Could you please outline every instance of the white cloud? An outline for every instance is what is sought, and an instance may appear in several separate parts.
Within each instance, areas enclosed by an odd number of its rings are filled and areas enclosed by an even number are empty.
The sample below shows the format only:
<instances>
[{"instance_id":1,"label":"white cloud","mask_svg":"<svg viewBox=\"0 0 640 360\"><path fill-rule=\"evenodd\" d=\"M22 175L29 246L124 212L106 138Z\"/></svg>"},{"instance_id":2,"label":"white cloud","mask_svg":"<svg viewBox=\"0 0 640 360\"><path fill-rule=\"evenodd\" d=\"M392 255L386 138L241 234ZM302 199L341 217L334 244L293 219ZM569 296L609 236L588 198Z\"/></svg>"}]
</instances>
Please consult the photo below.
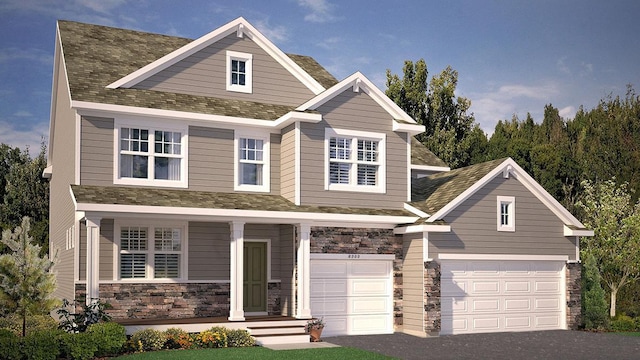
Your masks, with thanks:
<instances>
[{"instance_id":1,"label":"white cloud","mask_svg":"<svg viewBox=\"0 0 640 360\"><path fill-rule=\"evenodd\" d=\"M561 58L557 60L556 64L560 72L565 73L563 74L571 75L571 72L569 68L566 63L567 57L565 56L566 57L561 57Z\"/></svg>"},{"instance_id":2,"label":"white cloud","mask_svg":"<svg viewBox=\"0 0 640 360\"><path fill-rule=\"evenodd\" d=\"M559 114L562 118L566 119L570 119L575 117L576 112L576 108L573 106L568 106L561 109L559 109Z\"/></svg>"},{"instance_id":3,"label":"white cloud","mask_svg":"<svg viewBox=\"0 0 640 360\"><path fill-rule=\"evenodd\" d=\"M49 145L47 140L49 132L48 126L48 122L40 122L28 129L19 129L11 122L0 121L0 142L8 145L12 147L18 147L24 150L28 147L32 156L37 154L39 152L42 140L45 139L45 144Z\"/></svg>"},{"instance_id":4,"label":"white cloud","mask_svg":"<svg viewBox=\"0 0 640 360\"><path fill-rule=\"evenodd\" d=\"M38 49L30 48L32 49L9 48L0 49L0 63L15 61L32 61L39 62L46 65L49 65L53 63L53 56L48 52Z\"/></svg>"},{"instance_id":5,"label":"white cloud","mask_svg":"<svg viewBox=\"0 0 640 360\"><path fill-rule=\"evenodd\" d=\"M21 111L17 111L17 112L13 114L13 116L18 117L31 117L34 115L30 113L30 112L22 110Z\"/></svg>"},{"instance_id":6,"label":"white cloud","mask_svg":"<svg viewBox=\"0 0 640 360\"><path fill-rule=\"evenodd\" d=\"M333 37L326 39L316 45L322 48L327 50L331 50L335 49L335 46L342 42L342 38L338 37Z\"/></svg>"},{"instance_id":7,"label":"white cloud","mask_svg":"<svg viewBox=\"0 0 640 360\"><path fill-rule=\"evenodd\" d=\"M265 37L274 42L283 42L287 41L289 37L288 32L286 27L282 26L270 26L268 19L264 20L259 20L254 22L255 27L262 33Z\"/></svg>"},{"instance_id":8,"label":"white cloud","mask_svg":"<svg viewBox=\"0 0 640 360\"><path fill-rule=\"evenodd\" d=\"M298 5L307 9L312 12L304 16L304 20L307 21L317 23L322 23L335 20L336 18L332 13L335 6L331 4L326 0L298 0Z\"/></svg>"}]
</instances>

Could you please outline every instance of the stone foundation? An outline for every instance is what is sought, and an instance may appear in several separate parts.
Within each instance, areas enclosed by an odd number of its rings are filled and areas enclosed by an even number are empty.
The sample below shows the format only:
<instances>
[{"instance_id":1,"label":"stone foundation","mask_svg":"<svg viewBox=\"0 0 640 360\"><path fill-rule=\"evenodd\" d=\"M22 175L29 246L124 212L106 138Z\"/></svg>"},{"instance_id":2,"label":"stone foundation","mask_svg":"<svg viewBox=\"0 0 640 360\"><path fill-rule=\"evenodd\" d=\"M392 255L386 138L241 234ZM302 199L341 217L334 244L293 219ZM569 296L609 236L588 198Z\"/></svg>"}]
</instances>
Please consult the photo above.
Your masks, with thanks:
<instances>
[{"instance_id":1,"label":"stone foundation","mask_svg":"<svg viewBox=\"0 0 640 360\"><path fill-rule=\"evenodd\" d=\"M441 328L441 275L440 264L434 261L425 262L424 271L424 328L427 335L439 335Z\"/></svg>"},{"instance_id":2,"label":"stone foundation","mask_svg":"<svg viewBox=\"0 0 640 360\"><path fill-rule=\"evenodd\" d=\"M579 329L582 325L581 302L581 281L582 263L566 263L566 275L567 319L567 328L574 330Z\"/></svg>"}]
</instances>

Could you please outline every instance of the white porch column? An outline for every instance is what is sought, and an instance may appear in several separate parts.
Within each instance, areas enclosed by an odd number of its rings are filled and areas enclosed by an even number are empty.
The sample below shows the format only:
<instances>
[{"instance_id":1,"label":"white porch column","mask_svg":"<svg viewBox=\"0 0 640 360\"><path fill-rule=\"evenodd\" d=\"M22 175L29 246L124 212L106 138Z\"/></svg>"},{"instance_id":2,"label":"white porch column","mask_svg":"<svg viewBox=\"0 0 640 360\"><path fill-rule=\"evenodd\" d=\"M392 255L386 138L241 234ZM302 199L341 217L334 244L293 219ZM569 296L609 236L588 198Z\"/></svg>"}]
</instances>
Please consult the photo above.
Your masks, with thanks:
<instances>
[{"instance_id":1,"label":"white porch column","mask_svg":"<svg viewBox=\"0 0 640 360\"><path fill-rule=\"evenodd\" d=\"M298 231L297 267L297 302L296 317L300 319L307 319L311 318L310 303L310 224L300 224L297 229Z\"/></svg>"},{"instance_id":2,"label":"white porch column","mask_svg":"<svg viewBox=\"0 0 640 360\"><path fill-rule=\"evenodd\" d=\"M235 222L230 222L230 311L228 319L231 321L241 321L245 320L243 306L243 263L244 257L243 253L244 239L244 222L233 221Z\"/></svg>"},{"instance_id":3,"label":"white porch column","mask_svg":"<svg viewBox=\"0 0 640 360\"><path fill-rule=\"evenodd\" d=\"M89 305L92 301L96 301L99 297L99 258L100 236L100 226L101 218L86 218L87 243L86 264L86 304Z\"/></svg>"}]
</instances>

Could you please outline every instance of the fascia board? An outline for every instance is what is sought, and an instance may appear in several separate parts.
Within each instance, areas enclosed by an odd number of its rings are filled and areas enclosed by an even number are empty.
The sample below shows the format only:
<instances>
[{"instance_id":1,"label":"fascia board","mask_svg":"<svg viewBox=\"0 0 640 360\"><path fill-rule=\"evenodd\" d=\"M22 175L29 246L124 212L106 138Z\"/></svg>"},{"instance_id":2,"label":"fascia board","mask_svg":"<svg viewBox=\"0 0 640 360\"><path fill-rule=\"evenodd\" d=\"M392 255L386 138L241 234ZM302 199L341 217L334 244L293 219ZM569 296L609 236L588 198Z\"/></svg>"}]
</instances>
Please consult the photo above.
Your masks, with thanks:
<instances>
[{"instance_id":1,"label":"fascia board","mask_svg":"<svg viewBox=\"0 0 640 360\"><path fill-rule=\"evenodd\" d=\"M404 209L422 218L427 218L431 216L427 213L407 203L404 203Z\"/></svg>"},{"instance_id":2,"label":"fascia board","mask_svg":"<svg viewBox=\"0 0 640 360\"><path fill-rule=\"evenodd\" d=\"M594 230L584 229L575 230L570 228L565 225L564 224L563 229L564 236L581 236L590 237L594 236Z\"/></svg>"},{"instance_id":3,"label":"fascia board","mask_svg":"<svg viewBox=\"0 0 640 360\"><path fill-rule=\"evenodd\" d=\"M408 124L400 123L394 120L393 122L392 129L395 132L406 132L410 134L412 136L422 133L426 131L426 127L424 125L412 124Z\"/></svg>"},{"instance_id":4,"label":"fascia board","mask_svg":"<svg viewBox=\"0 0 640 360\"><path fill-rule=\"evenodd\" d=\"M569 257L566 255L521 255L499 254L460 254L440 253L437 259L444 260L484 260L493 261L497 260L512 261L560 261L565 262L569 261Z\"/></svg>"},{"instance_id":5,"label":"fascia board","mask_svg":"<svg viewBox=\"0 0 640 360\"><path fill-rule=\"evenodd\" d=\"M201 37L147 65L124 77L108 85L107 88L115 89L121 87L128 88L153 75L165 69L225 37L235 32L240 32L242 36L246 35L284 67L295 77L311 90L316 95L325 90L323 86L319 83L264 36L243 17L239 17ZM237 28L242 25L241 29Z\"/></svg>"},{"instance_id":6,"label":"fascia board","mask_svg":"<svg viewBox=\"0 0 640 360\"><path fill-rule=\"evenodd\" d=\"M451 170L450 167L433 166L427 165L421 165L411 164L411 169L416 170L430 171L441 172L447 172Z\"/></svg>"},{"instance_id":7,"label":"fascia board","mask_svg":"<svg viewBox=\"0 0 640 360\"><path fill-rule=\"evenodd\" d=\"M420 225L412 225L400 227L394 229L394 234L400 234L421 233L427 232L430 233L446 233L451 232L451 225L436 225L422 224Z\"/></svg>"},{"instance_id":8,"label":"fascia board","mask_svg":"<svg viewBox=\"0 0 640 360\"><path fill-rule=\"evenodd\" d=\"M302 122L315 123L322 121L322 115L320 114L309 113L297 112L289 112L281 117L275 121L273 126L277 129L281 129L285 127L298 121Z\"/></svg>"}]
</instances>

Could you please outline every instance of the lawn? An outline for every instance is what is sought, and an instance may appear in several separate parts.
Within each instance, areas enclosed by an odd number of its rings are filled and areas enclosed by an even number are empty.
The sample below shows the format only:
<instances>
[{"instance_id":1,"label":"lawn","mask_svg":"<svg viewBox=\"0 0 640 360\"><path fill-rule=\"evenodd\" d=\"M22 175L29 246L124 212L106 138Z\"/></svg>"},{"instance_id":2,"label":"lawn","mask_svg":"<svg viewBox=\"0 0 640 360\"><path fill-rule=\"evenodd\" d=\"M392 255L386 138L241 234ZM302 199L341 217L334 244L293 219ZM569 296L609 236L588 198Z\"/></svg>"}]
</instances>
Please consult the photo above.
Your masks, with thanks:
<instances>
[{"instance_id":1,"label":"lawn","mask_svg":"<svg viewBox=\"0 0 640 360\"><path fill-rule=\"evenodd\" d=\"M616 334L627 336L629 336L640 337L640 332L616 332Z\"/></svg>"},{"instance_id":2,"label":"lawn","mask_svg":"<svg viewBox=\"0 0 640 360\"><path fill-rule=\"evenodd\" d=\"M211 349L183 350L173 350L142 353L127 355L116 358L123 360L149 360L178 359L191 360L208 359L216 357L228 360L241 359L258 359L262 360L279 359L303 359L307 360L322 359L360 359L365 360L374 359L393 359L382 355L354 348L342 347L296 350L272 350L262 347L251 347L249 348L233 348Z\"/></svg>"}]
</instances>

